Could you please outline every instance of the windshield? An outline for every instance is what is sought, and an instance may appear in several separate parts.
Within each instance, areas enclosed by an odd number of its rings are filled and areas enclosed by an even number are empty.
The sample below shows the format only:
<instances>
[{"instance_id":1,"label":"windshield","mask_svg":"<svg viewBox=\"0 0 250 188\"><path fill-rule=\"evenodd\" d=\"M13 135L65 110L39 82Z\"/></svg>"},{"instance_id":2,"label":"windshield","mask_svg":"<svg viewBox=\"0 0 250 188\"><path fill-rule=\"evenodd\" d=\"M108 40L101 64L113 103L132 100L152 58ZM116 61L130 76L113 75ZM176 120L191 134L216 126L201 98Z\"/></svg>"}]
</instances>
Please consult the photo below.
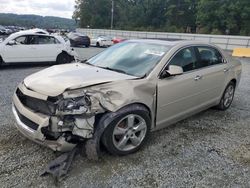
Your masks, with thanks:
<instances>
[{"instance_id":1,"label":"windshield","mask_svg":"<svg viewBox=\"0 0 250 188\"><path fill-rule=\"evenodd\" d=\"M162 58L166 52L168 52L171 46L162 45L142 42L135 42L127 41L129 42L124 42L113 46L109 48L101 53L86 61L90 64L104 68L116 71L139 77L145 76L147 74L153 69Z\"/></svg>"}]
</instances>

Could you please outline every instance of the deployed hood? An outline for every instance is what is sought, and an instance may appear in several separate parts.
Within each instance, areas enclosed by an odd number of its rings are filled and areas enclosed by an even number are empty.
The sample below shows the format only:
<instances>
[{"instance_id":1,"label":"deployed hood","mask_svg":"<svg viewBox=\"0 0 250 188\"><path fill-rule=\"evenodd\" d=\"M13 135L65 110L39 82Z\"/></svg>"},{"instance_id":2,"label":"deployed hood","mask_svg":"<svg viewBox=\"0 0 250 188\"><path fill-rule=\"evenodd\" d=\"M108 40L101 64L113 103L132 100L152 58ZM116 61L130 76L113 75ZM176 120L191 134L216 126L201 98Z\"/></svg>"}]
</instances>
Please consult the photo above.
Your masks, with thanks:
<instances>
[{"instance_id":1,"label":"deployed hood","mask_svg":"<svg viewBox=\"0 0 250 188\"><path fill-rule=\"evenodd\" d=\"M63 93L67 89L75 89L89 86L108 82L121 80L134 79L138 77L132 76L112 71L80 63L74 63L72 64L58 65L43 70L29 76L25 78L24 83L26 87L41 94L49 96L57 96Z\"/></svg>"}]
</instances>

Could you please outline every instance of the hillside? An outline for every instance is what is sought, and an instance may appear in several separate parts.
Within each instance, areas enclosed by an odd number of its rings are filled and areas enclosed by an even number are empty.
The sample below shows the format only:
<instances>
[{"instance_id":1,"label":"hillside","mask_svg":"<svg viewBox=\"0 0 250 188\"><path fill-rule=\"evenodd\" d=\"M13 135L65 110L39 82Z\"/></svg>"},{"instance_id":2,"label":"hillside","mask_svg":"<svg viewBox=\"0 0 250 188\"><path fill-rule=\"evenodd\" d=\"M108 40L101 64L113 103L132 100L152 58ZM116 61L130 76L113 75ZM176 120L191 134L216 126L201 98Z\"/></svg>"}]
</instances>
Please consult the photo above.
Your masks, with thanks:
<instances>
[{"instance_id":1,"label":"hillside","mask_svg":"<svg viewBox=\"0 0 250 188\"><path fill-rule=\"evenodd\" d=\"M68 29L72 29L76 28L76 24L74 20L72 19L62 18L58 17L44 16L46 17L35 15L24 15L10 14L0 13L0 25L11 25L27 27L31 27L46 28L53 28Z\"/></svg>"}]
</instances>

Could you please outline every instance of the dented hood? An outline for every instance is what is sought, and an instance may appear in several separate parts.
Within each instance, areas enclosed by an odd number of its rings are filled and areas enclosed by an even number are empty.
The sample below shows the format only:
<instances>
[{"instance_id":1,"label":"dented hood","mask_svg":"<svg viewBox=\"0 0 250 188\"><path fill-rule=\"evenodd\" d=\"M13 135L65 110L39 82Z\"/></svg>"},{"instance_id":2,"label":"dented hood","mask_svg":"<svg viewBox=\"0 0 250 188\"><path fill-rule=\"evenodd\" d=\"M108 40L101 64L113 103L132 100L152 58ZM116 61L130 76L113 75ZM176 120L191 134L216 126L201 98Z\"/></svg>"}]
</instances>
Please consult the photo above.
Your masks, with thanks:
<instances>
[{"instance_id":1,"label":"dented hood","mask_svg":"<svg viewBox=\"0 0 250 188\"><path fill-rule=\"evenodd\" d=\"M108 82L115 81L131 79L138 78L133 76L132 76L112 71L80 63L73 63L71 64L59 65L48 68L31 75L24 79L24 83L26 86L28 88L39 93L49 96L57 96L61 94L68 89L75 89L89 86Z\"/></svg>"}]
</instances>

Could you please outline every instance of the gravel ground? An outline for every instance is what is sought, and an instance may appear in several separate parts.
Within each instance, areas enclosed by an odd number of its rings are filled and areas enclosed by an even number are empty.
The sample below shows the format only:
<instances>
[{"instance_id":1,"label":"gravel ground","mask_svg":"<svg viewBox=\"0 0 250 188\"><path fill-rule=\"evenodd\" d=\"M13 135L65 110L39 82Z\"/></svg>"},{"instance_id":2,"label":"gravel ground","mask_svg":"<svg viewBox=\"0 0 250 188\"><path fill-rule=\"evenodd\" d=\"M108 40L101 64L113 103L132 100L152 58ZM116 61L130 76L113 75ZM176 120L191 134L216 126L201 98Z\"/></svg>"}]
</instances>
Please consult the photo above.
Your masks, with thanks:
<instances>
[{"instance_id":1,"label":"gravel ground","mask_svg":"<svg viewBox=\"0 0 250 188\"><path fill-rule=\"evenodd\" d=\"M241 59L243 66L243 74L241 83L235 95L235 99L230 109L224 112L214 110L210 109L162 130L152 133L150 140L144 148L137 153L124 157L111 156L105 152L102 158L99 162L90 161L83 157L77 156L72 165L70 173L59 183L59 187L250 187L250 85L250 59ZM0 70L0 180L0 187L54 187L53 179L49 176L43 177L39 176L42 171L49 161L55 158L57 154L46 148L38 145L20 135L14 125L15 123L11 110L11 97L17 84L23 80L26 76L47 67L48 66L12 66L6 67ZM76 51L83 57L89 57L104 49L91 48L78 50Z\"/></svg>"}]
</instances>

